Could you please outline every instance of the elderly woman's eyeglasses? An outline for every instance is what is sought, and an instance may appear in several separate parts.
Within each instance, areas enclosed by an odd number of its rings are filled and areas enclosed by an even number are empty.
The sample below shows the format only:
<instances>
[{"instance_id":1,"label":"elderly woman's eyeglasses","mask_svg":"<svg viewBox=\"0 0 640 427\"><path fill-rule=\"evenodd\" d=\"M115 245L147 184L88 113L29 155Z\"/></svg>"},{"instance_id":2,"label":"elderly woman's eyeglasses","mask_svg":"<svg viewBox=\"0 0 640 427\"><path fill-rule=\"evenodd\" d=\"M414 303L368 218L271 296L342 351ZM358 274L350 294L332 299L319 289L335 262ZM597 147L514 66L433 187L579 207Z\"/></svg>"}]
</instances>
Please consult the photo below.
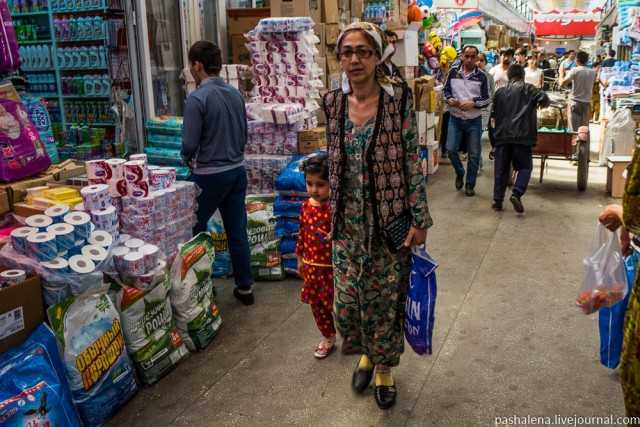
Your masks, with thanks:
<instances>
[{"instance_id":1,"label":"elderly woman's eyeglasses","mask_svg":"<svg viewBox=\"0 0 640 427\"><path fill-rule=\"evenodd\" d=\"M375 50L363 48L358 48L354 50L348 49L342 50L339 54L340 58L343 59L350 59L354 53L355 53L358 58L368 58L372 56Z\"/></svg>"}]
</instances>

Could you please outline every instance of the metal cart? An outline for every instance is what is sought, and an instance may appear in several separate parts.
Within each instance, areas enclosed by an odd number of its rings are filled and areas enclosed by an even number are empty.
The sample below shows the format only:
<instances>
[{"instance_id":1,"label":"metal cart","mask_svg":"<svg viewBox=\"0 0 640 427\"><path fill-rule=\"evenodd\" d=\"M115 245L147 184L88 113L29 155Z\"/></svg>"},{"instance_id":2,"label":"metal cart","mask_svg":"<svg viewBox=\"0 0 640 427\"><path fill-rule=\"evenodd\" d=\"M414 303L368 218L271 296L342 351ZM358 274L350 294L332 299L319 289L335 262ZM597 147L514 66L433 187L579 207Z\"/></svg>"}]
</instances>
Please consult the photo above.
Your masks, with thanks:
<instances>
[{"instance_id":1,"label":"metal cart","mask_svg":"<svg viewBox=\"0 0 640 427\"><path fill-rule=\"evenodd\" d=\"M533 157L541 159L540 182L542 184L546 162L548 159L557 160L567 160L572 161L572 155L577 151L577 187L579 191L584 191L587 186L589 167L590 145L589 138L589 134L587 134L586 140L581 140L576 132L572 132L565 130L562 132L554 132L538 131L537 145L532 149ZM564 111L566 104L556 103L551 105L560 111L560 120L562 129L565 129Z\"/></svg>"}]
</instances>

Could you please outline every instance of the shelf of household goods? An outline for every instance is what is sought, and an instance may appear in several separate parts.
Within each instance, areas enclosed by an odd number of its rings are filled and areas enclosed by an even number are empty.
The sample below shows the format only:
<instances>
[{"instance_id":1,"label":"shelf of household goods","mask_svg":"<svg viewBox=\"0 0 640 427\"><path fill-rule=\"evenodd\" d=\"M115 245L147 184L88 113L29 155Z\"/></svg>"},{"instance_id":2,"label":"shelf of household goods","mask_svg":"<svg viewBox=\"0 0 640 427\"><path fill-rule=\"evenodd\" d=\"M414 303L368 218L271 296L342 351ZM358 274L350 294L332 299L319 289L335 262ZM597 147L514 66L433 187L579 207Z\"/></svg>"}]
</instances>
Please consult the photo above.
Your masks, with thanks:
<instances>
[{"instance_id":1,"label":"shelf of household goods","mask_svg":"<svg viewBox=\"0 0 640 427\"><path fill-rule=\"evenodd\" d=\"M54 15L61 14L79 14L86 13L99 12L103 12L105 8L100 7L100 8L77 9L66 9L54 10L52 11Z\"/></svg>"},{"instance_id":2,"label":"shelf of household goods","mask_svg":"<svg viewBox=\"0 0 640 427\"><path fill-rule=\"evenodd\" d=\"M34 12L16 13L12 13L11 16L13 19L25 17L44 16L49 15L49 11L37 11L39 12Z\"/></svg>"},{"instance_id":3,"label":"shelf of household goods","mask_svg":"<svg viewBox=\"0 0 640 427\"><path fill-rule=\"evenodd\" d=\"M89 127L93 126L98 127L115 127L115 123L111 122L112 123L106 122L67 122L67 125L74 126L89 126Z\"/></svg>"},{"instance_id":4,"label":"shelf of household goods","mask_svg":"<svg viewBox=\"0 0 640 427\"><path fill-rule=\"evenodd\" d=\"M25 68L21 67L20 69L22 72L29 73L55 73L55 69L35 69Z\"/></svg>"},{"instance_id":5,"label":"shelf of household goods","mask_svg":"<svg viewBox=\"0 0 640 427\"><path fill-rule=\"evenodd\" d=\"M85 71L100 71L109 70L109 68L107 67L91 67L79 68L75 67L73 68L60 68L60 71L63 72Z\"/></svg>"},{"instance_id":6,"label":"shelf of household goods","mask_svg":"<svg viewBox=\"0 0 640 427\"><path fill-rule=\"evenodd\" d=\"M57 45L58 44L73 43L84 43L100 41L100 42L104 42L104 37L100 37L98 38L91 38L67 40L56 40Z\"/></svg>"},{"instance_id":7,"label":"shelf of household goods","mask_svg":"<svg viewBox=\"0 0 640 427\"><path fill-rule=\"evenodd\" d=\"M110 99L110 95L77 95L63 94L62 97L66 99L77 99L81 98L100 99Z\"/></svg>"},{"instance_id":8,"label":"shelf of household goods","mask_svg":"<svg viewBox=\"0 0 640 427\"><path fill-rule=\"evenodd\" d=\"M31 44L51 44L52 42L52 40L20 40L22 41L18 41L19 46L20 45Z\"/></svg>"}]
</instances>

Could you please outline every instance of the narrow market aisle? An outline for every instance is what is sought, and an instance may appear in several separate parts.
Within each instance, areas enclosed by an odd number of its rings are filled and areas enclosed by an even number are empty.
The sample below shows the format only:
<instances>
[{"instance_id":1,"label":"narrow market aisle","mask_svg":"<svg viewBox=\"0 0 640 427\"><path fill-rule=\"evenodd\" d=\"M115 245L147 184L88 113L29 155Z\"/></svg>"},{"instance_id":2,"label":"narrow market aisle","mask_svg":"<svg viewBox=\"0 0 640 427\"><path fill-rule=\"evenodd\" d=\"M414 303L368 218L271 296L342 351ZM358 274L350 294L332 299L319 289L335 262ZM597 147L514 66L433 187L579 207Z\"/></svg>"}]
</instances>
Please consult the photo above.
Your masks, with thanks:
<instances>
[{"instance_id":1,"label":"narrow market aisle","mask_svg":"<svg viewBox=\"0 0 640 427\"><path fill-rule=\"evenodd\" d=\"M256 306L244 307L232 298L232 280L218 280L218 303L223 319L222 330L207 350L192 355L157 384L142 391L107 424L111 426L184 426L188 425L307 426L435 425L442 426L494 426L496 417L517 416L624 416L624 410L617 372L600 366L597 317L578 314L573 306L581 276L581 264L591 238L598 213L604 205L613 202L604 191L606 169L591 165L588 189L584 193L576 190L576 169L567 161L550 161L543 184L538 183L540 162L536 162L530 190L523 199L525 214L518 217L509 204L504 212L491 211L493 167L484 149L485 168L478 180L477 196L470 198L455 190L452 166L443 164L428 180L430 205L435 224L428 234L429 251L439 263L434 356L418 357L407 347L401 366L394 371L400 397L392 411L378 410L370 388L360 397L350 391L351 374L359 358L335 353L321 362L313 358L313 348L320 338L308 306L299 302L300 280L255 284ZM592 140L592 150L597 150L597 141Z\"/></svg>"}]
</instances>

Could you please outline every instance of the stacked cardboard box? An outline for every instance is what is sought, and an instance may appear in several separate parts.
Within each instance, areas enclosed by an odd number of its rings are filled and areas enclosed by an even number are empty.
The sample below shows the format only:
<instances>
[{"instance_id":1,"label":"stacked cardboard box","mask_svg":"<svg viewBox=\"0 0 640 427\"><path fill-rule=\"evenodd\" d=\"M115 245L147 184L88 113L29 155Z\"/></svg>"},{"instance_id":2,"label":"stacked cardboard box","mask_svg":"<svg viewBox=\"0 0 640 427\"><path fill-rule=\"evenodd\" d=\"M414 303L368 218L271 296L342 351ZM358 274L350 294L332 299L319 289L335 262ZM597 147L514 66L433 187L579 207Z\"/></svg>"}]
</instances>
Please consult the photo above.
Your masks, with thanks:
<instances>
[{"instance_id":1,"label":"stacked cardboard box","mask_svg":"<svg viewBox=\"0 0 640 427\"><path fill-rule=\"evenodd\" d=\"M439 157L438 142L436 138L436 126L435 119L436 103L437 97L434 89L435 85L435 79L431 76L425 76L409 81L409 86L413 90L414 98L414 107L416 114L418 129L419 143L422 151L427 150L428 154L425 164L428 174L434 174L438 167Z\"/></svg>"},{"instance_id":2,"label":"stacked cardboard box","mask_svg":"<svg viewBox=\"0 0 640 427\"><path fill-rule=\"evenodd\" d=\"M271 12L269 8L258 8L254 9L227 9L228 21L228 31L231 37L232 44L233 64L251 64L249 50L245 47L246 41L244 34L254 29L257 25L260 19L271 16Z\"/></svg>"}]
</instances>

